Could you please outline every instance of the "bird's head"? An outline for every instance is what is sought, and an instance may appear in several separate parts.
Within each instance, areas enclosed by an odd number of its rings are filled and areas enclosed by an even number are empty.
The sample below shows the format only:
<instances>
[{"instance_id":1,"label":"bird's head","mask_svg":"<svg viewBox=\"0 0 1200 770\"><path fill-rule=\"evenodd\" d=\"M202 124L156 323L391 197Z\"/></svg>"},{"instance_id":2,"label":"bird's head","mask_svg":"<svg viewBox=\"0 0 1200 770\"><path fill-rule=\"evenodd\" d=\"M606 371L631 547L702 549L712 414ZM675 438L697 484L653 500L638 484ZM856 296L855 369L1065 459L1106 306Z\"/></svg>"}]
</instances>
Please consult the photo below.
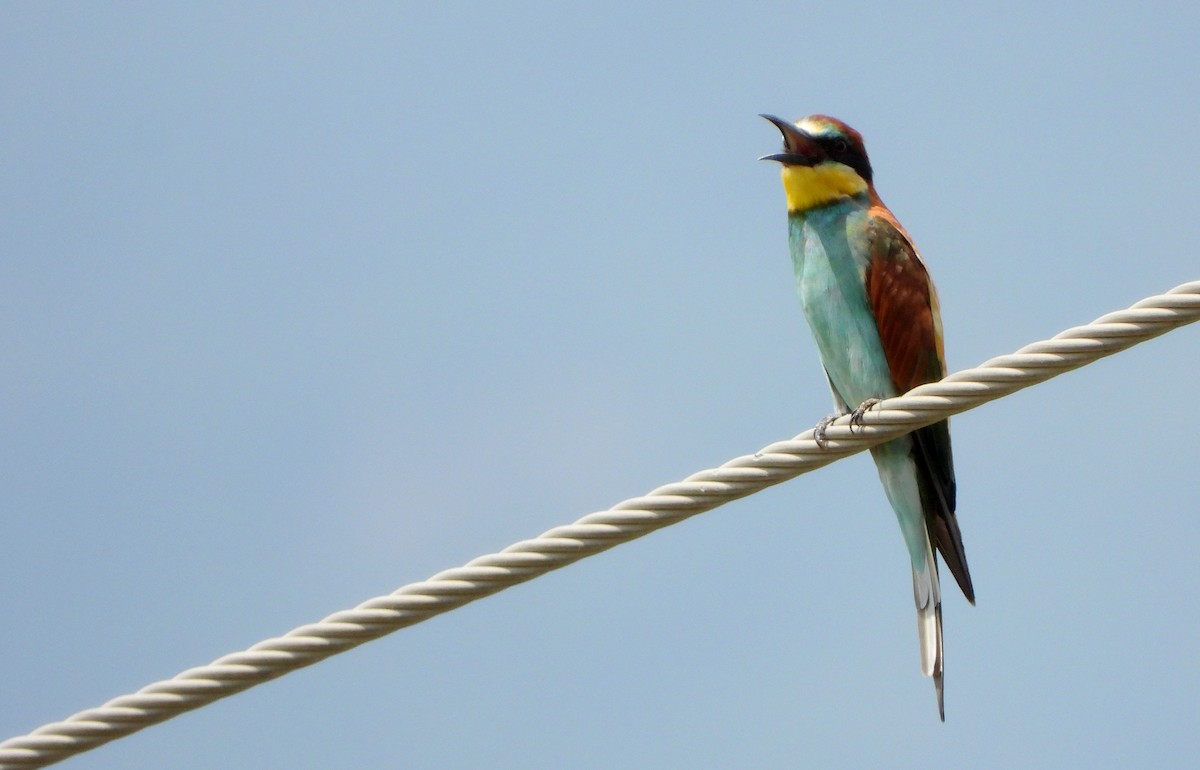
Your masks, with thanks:
<instances>
[{"instance_id":1,"label":"bird's head","mask_svg":"<svg viewBox=\"0 0 1200 770\"><path fill-rule=\"evenodd\" d=\"M843 198L867 195L872 183L872 172L861 134L841 121L824 115L813 115L792 123L771 115L761 115L779 129L783 138L783 152L765 156L760 159L781 162L789 213L799 213L831 203Z\"/></svg>"}]
</instances>

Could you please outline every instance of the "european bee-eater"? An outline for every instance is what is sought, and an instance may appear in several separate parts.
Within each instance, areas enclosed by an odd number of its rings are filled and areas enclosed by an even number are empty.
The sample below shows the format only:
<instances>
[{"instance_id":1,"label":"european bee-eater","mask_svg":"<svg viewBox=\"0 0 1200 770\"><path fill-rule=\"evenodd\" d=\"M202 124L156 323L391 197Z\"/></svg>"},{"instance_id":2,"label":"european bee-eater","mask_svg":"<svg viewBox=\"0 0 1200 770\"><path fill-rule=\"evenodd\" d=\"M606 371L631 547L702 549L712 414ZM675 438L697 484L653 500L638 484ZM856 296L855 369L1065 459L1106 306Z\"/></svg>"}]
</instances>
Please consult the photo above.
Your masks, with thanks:
<instances>
[{"instance_id":1,"label":"european bee-eater","mask_svg":"<svg viewBox=\"0 0 1200 770\"><path fill-rule=\"evenodd\" d=\"M762 115L782 132L784 151L762 159L780 162L787 203L790 247L800 300L818 347L839 415L853 410L858 418L879 399L889 398L945 376L942 328L936 291L912 239L878 196L861 134L839 120L819 114L792 123L771 115ZM942 421L871 449L884 490L896 514L910 555L923 673L934 680L940 717L944 722L941 597L934 549L938 550L968 600L974 605L974 594L955 513L956 489L948 421ZM821 442L827 420L816 429Z\"/></svg>"}]
</instances>

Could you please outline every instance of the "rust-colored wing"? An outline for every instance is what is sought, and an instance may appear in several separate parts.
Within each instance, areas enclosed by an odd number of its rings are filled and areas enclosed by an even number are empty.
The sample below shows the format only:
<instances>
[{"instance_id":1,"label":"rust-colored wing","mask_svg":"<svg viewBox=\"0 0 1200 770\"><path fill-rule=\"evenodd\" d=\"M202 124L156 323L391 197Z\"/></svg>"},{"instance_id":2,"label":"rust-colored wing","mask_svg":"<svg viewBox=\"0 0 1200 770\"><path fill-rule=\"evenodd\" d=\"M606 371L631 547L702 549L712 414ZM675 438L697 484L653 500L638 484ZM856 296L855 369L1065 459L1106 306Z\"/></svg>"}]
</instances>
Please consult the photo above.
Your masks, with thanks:
<instances>
[{"instance_id":1,"label":"rust-colored wing","mask_svg":"<svg viewBox=\"0 0 1200 770\"><path fill-rule=\"evenodd\" d=\"M896 391L901 395L919 385L945 377L944 351L936 292L927 271L909 237L890 212L881 203L872 207L869 228L870 259L865 272L866 293L873 313ZM961 537L955 516L956 489L948 422L943 421L913 432L913 457L916 464L927 527L932 541L969 601L974 602L974 594Z\"/></svg>"},{"instance_id":2,"label":"rust-colored wing","mask_svg":"<svg viewBox=\"0 0 1200 770\"><path fill-rule=\"evenodd\" d=\"M919 385L942 378L945 374L940 322L935 291L923 263L904 230L884 207L872 209L869 237L870 259L865 276L867 297L873 312L896 390L900 395Z\"/></svg>"}]
</instances>

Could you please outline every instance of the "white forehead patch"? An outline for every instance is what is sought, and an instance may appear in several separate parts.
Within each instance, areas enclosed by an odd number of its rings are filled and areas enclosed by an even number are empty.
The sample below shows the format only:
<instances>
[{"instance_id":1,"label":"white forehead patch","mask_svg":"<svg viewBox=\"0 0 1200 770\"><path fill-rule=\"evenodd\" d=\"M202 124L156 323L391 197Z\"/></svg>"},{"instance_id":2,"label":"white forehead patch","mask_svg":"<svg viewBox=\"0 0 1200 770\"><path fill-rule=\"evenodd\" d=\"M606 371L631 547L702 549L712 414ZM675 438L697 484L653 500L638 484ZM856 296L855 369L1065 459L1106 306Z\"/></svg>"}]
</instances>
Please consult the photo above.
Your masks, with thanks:
<instances>
[{"instance_id":1,"label":"white forehead patch","mask_svg":"<svg viewBox=\"0 0 1200 770\"><path fill-rule=\"evenodd\" d=\"M802 131L812 136L818 136L830 133L830 126L827 122L819 120L815 120L810 117L806 117L796 121L795 125Z\"/></svg>"}]
</instances>

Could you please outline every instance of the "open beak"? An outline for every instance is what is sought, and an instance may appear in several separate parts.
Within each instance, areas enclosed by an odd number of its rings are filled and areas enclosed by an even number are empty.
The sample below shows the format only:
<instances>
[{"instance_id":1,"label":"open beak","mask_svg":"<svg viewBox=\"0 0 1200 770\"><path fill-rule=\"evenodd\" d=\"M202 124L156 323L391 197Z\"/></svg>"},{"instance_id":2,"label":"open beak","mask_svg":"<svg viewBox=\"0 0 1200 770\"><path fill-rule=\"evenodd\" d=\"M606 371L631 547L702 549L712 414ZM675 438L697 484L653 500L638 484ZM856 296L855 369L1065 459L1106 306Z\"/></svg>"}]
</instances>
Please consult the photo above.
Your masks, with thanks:
<instances>
[{"instance_id":1,"label":"open beak","mask_svg":"<svg viewBox=\"0 0 1200 770\"><path fill-rule=\"evenodd\" d=\"M820 149L810 136L792 123L772 115L763 114L759 116L774 124L782 134L784 146L784 152L763 156L759 159L779 162L785 165L801 165L810 166L819 161L822 156Z\"/></svg>"}]
</instances>

